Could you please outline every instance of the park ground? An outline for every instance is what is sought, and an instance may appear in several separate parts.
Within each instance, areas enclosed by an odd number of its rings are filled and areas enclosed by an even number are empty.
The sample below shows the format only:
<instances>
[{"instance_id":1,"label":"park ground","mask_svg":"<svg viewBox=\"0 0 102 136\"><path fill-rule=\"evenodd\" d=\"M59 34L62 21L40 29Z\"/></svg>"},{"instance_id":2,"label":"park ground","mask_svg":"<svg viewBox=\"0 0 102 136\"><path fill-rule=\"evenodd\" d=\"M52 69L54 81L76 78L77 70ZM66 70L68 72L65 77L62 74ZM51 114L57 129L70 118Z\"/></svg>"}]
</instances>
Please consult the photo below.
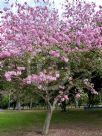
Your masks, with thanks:
<instances>
[{"instance_id":1,"label":"park ground","mask_svg":"<svg viewBox=\"0 0 102 136\"><path fill-rule=\"evenodd\" d=\"M102 110L85 110L87 111L81 110L71 110L64 113L60 111L55 111L52 118L49 136L102 136ZM0 136L41 136L40 132L41 132L46 113L45 111L19 111L21 112L15 111L1 111L0 114Z\"/></svg>"}]
</instances>

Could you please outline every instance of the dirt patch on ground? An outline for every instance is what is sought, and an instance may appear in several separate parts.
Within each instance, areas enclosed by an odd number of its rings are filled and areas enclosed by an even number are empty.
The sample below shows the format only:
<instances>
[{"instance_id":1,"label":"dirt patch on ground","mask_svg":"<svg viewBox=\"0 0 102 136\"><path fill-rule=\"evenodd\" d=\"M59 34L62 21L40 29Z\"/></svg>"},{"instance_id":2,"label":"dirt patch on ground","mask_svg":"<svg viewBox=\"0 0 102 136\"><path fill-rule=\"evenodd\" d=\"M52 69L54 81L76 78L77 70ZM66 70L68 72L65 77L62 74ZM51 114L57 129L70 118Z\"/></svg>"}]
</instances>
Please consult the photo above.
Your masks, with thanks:
<instances>
[{"instance_id":1,"label":"dirt patch on ground","mask_svg":"<svg viewBox=\"0 0 102 136\"><path fill-rule=\"evenodd\" d=\"M85 130L81 128L77 129L79 128L73 129L69 129L71 128L67 129L52 129L49 131L49 135L47 136L102 136L102 129L93 130L91 129L92 130L88 129L85 129ZM40 132L28 132L23 135L25 136L42 136Z\"/></svg>"}]
</instances>

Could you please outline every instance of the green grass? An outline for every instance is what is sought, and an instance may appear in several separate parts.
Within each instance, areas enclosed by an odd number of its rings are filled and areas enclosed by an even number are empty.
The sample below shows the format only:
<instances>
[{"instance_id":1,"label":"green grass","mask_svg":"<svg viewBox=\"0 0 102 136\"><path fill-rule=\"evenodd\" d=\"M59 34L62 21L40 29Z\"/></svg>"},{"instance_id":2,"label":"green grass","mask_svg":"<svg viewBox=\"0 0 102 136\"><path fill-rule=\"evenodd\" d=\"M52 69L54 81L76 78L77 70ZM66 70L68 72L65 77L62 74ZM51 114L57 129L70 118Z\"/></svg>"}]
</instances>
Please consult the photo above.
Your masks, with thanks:
<instances>
[{"instance_id":1,"label":"green grass","mask_svg":"<svg viewBox=\"0 0 102 136\"><path fill-rule=\"evenodd\" d=\"M45 112L23 111L19 112L15 111L3 111L5 112L0 112L0 136L12 136L10 135L16 136L16 133L21 132L30 131L38 129L41 129L45 118L46 113ZM51 123L51 127L56 128L63 128L71 126L79 125L84 126L84 125L88 127L88 126L101 128L102 126L102 110L90 110L86 111L80 110L71 110L65 113L64 113L60 111L55 111L53 115Z\"/></svg>"}]
</instances>

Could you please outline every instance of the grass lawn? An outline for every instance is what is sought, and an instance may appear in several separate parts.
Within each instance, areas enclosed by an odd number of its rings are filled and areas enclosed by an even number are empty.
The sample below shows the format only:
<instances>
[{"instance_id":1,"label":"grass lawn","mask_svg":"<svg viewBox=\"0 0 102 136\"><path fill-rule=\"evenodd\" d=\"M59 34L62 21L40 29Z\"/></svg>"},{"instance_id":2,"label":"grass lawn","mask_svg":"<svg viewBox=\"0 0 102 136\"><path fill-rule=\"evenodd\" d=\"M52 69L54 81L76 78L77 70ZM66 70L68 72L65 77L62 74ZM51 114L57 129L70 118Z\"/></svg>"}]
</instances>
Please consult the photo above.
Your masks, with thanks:
<instances>
[{"instance_id":1,"label":"grass lawn","mask_svg":"<svg viewBox=\"0 0 102 136\"><path fill-rule=\"evenodd\" d=\"M46 113L42 111L43 112L27 111L20 111L22 112L14 111L4 111L0 112L0 136L22 136L26 134L24 133L27 133L35 131L41 130L45 117ZM54 129L75 129L80 128L82 131L82 129L87 130L89 129L93 131L94 130L102 130L102 110L89 110L85 111L81 110L71 110L65 113L64 113L60 111L55 111L52 118L51 124L51 128ZM100 136L102 135L98 135L96 136ZM74 135L77 136L77 135L78 134Z\"/></svg>"}]
</instances>

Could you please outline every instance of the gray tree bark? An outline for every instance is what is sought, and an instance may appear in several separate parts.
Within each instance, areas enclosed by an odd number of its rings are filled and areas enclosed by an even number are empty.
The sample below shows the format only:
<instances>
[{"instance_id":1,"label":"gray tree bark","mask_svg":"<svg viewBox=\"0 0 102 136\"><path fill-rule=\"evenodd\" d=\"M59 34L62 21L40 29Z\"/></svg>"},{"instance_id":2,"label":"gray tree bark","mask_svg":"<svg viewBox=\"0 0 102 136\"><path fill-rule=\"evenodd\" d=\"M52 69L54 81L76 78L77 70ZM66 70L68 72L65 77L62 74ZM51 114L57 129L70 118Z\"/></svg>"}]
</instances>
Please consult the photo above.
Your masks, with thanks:
<instances>
[{"instance_id":1,"label":"gray tree bark","mask_svg":"<svg viewBox=\"0 0 102 136\"><path fill-rule=\"evenodd\" d=\"M47 135L49 131L50 124L52 116L53 110L54 110L52 106L52 109L50 106L50 110L49 108L47 114L43 128L43 133L42 131L43 136L47 136Z\"/></svg>"},{"instance_id":2,"label":"gray tree bark","mask_svg":"<svg viewBox=\"0 0 102 136\"><path fill-rule=\"evenodd\" d=\"M53 103L53 104L52 106L50 102L48 102L48 109L47 114L43 128L42 134L44 135L42 136L47 136L49 131L50 124L53 112L55 110L55 106L57 102L57 99L55 99Z\"/></svg>"},{"instance_id":3,"label":"gray tree bark","mask_svg":"<svg viewBox=\"0 0 102 136\"><path fill-rule=\"evenodd\" d=\"M17 110L21 110L21 105L19 97L17 100L16 107Z\"/></svg>"}]
</instances>

